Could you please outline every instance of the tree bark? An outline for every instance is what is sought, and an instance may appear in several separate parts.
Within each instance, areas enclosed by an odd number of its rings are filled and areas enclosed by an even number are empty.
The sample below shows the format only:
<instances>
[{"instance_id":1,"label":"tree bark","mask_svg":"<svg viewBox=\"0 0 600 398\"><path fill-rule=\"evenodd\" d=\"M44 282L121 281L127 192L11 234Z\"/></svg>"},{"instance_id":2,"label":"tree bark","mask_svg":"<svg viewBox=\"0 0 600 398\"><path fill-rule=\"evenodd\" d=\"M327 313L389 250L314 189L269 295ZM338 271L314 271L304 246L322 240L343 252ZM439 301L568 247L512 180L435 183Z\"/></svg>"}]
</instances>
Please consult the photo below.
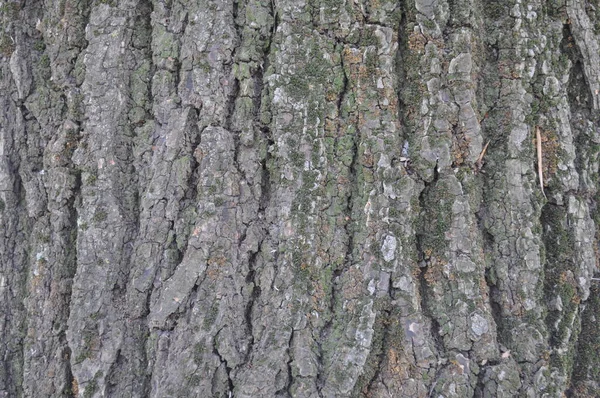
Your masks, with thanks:
<instances>
[{"instance_id":1,"label":"tree bark","mask_svg":"<svg viewBox=\"0 0 600 398\"><path fill-rule=\"evenodd\" d=\"M112 0L0 1L0 226L4 233L0 241L0 397L528 397L600 397L600 286L598 260L600 117L600 3L596 0L199 0Z\"/></svg>"}]
</instances>

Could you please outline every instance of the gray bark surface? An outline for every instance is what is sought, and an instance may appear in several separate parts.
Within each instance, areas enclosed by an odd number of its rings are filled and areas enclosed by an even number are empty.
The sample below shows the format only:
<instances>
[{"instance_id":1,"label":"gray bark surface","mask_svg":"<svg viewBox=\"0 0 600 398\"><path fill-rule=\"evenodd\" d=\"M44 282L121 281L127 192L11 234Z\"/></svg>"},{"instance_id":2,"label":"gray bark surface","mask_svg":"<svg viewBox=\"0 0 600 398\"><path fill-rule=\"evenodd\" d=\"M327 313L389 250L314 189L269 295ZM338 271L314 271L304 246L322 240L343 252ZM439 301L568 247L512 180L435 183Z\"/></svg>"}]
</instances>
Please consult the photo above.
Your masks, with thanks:
<instances>
[{"instance_id":1,"label":"gray bark surface","mask_svg":"<svg viewBox=\"0 0 600 398\"><path fill-rule=\"evenodd\" d=\"M600 3L596 0L106 0L0 1L0 264L0 397L575 397L600 397L600 284L598 262L600 118Z\"/></svg>"}]
</instances>

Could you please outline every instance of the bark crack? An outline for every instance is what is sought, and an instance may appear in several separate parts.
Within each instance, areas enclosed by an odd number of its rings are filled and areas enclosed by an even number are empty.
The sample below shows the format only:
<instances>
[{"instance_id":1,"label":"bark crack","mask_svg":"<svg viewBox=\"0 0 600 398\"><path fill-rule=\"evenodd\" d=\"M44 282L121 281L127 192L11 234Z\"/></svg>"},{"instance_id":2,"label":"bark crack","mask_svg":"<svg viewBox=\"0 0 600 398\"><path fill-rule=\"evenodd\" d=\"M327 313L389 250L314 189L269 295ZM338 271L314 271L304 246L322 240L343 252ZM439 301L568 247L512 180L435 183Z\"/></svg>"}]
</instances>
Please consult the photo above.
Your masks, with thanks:
<instances>
[{"instance_id":1,"label":"bark crack","mask_svg":"<svg viewBox=\"0 0 600 398\"><path fill-rule=\"evenodd\" d=\"M231 376L232 368L228 364L227 360L221 355L218 349L217 344L218 336L221 330L220 330L216 334L213 340L213 352L218 358L220 362L225 368L226 373L227 377L228 387L228 392L230 396L234 391L234 385L233 380Z\"/></svg>"},{"instance_id":2,"label":"bark crack","mask_svg":"<svg viewBox=\"0 0 600 398\"><path fill-rule=\"evenodd\" d=\"M354 234L352 229L353 219L353 195L357 188L358 139L356 135L353 140L352 159L348 168L349 174L349 190L347 194L345 207L343 212L346 221L343 227L348 241L342 266L334 269L331 278L331 290L329 293L329 317L322 328L320 335L320 339L316 341L319 352L318 356L320 364L320 368L317 377L317 393L322 397L322 390L326 383L326 379L324 359L324 351L321 342L326 341L328 339L332 329L336 312L335 308L338 300L340 278L344 271L348 269L352 264ZM343 58L343 46L341 46L340 53L340 64L343 75L343 85L337 99L337 113L338 117L336 141L340 135L343 121L343 102L349 91L349 82ZM338 40L338 46L342 42Z\"/></svg>"},{"instance_id":3,"label":"bark crack","mask_svg":"<svg viewBox=\"0 0 600 398\"><path fill-rule=\"evenodd\" d=\"M287 368L287 380L285 385L280 390L275 393L279 394L285 391L289 397L293 397L294 395L292 392L293 381L294 379L292 371L292 364L294 359L292 354L292 350L294 335L294 329L292 328L288 342L287 352L288 356L288 361L286 362Z\"/></svg>"}]
</instances>

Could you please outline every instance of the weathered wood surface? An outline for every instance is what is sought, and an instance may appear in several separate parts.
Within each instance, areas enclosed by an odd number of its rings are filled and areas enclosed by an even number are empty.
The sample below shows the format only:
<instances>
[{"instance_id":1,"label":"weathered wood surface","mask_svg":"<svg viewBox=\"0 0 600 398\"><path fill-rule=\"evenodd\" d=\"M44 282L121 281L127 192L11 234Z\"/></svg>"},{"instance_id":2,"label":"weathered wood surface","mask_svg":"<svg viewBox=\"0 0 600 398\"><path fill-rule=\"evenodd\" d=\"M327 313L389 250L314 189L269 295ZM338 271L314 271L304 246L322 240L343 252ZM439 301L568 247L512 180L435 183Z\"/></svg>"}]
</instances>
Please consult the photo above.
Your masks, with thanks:
<instances>
[{"instance_id":1,"label":"weathered wood surface","mask_svg":"<svg viewBox=\"0 0 600 398\"><path fill-rule=\"evenodd\" d=\"M528 397L600 397L600 293L598 277L598 180L600 144L600 3L571 0L199 0L0 1L0 243L0 397Z\"/></svg>"}]
</instances>

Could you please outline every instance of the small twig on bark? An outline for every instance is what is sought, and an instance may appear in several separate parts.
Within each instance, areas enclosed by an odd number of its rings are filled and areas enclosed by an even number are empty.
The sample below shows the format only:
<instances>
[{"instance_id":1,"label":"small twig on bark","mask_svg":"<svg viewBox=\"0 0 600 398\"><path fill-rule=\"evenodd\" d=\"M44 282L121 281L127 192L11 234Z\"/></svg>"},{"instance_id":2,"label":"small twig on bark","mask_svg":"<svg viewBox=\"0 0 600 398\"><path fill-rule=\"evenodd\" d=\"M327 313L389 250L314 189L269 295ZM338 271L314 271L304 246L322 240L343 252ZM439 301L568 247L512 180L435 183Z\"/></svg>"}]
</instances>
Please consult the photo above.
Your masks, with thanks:
<instances>
[{"instance_id":1,"label":"small twig on bark","mask_svg":"<svg viewBox=\"0 0 600 398\"><path fill-rule=\"evenodd\" d=\"M484 161L483 163L483 158L486 152L489 145L490 141L488 141L482 150L478 158L475 163L475 167L476 171L481 171Z\"/></svg>"},{"instance_id":2,"label":"small twig on bark","mask_svg":"<svg viewBox=\"0 0 600 398\"><path fill-rule=\"evenodd\" d=\"M536 126L536 143L538 163L538 172L540 183L541 190L543 195L547 200L547 198L544 191L543 174L542 166L543 168L542 159L543 155L542 153L542 149L541 132L539 126Z\"/></svg>"}]
</instances>

